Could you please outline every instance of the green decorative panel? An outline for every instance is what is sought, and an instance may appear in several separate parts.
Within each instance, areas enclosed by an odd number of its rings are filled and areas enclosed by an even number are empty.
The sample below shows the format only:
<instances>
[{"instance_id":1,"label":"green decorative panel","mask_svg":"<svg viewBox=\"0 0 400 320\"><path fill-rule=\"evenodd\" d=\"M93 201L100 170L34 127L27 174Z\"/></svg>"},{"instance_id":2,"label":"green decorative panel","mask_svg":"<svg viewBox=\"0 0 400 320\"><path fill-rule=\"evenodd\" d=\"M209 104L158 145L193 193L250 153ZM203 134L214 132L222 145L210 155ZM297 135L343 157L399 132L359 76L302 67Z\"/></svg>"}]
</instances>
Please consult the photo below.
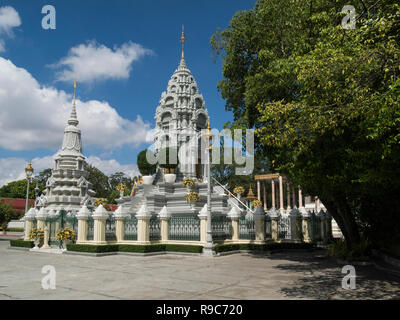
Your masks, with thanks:
<instances>
[{"instance_id":1,"label":"green decorative panel","mask_svg":"<svg viewBox=\"0 0 400 320\"><path fill-rule=\"evenodd\" d=\"M170 218L169 237L170 240L179 240L196 241L200 241L200 219L196 216L174 216Z\"/></svg>"},{"instance_id":2,"label":"green decorative panel","mask_svg":"<svg viewBox=\"0 0 400 320\"><path fill-rule=\"evenodd\" d=\"M241 216L239 219L239 239L254 240L255 240L255 227L254 220L252 219L246 219L246 217L245 216Z\"/></svg>"},{"instance_id":3,"label":"green decorative panel","mask_svg":"<svg viewBox=\"0 0 400 320\"><path fill-rule=\"evenodd\" d=\"M113 215L111 214L109 214L109 216L106 221L106 225L105 238L106 241L116 241L115 223L115 219Z\"/></svg>"},{"instance_id":4,"label":"green decorative panel","mask_svg":"<svg viewBox=\"0 0 400 320\"><path fill-rule=\"evenodd\" d=\"M160 219L157 217L159 216L152 216L150 219L150 227L149 234L150 232L149 239L151 241L156 241L161 240L161 232Z\"/></svg>"},{"instance_id":5,"label":"green decorative panel","mask_svg":"<svg viewBox=\"0 0 400 320\"><path fill-rule=\"evenodd\" d=\"M290 217L287 215L280 215L279 219L278 220L278 238L281 239L291 239L291 230Z\"/></svg>"},{"instance_id":6,"label":"green decorative panel","mask_svg":"<svg viewBox=\"0 0 400 320\"><path fill-rule=\"evenodd\" d=\"M88 220L88 227L87 240L90 241L94 240L94 221L91 215L90 217L89 215Z\"/></svg>"},{"instance_id":7,"label":"green decorative panel","mask_svg":"<svg viewBox=\"0 0 400 320\"><path fill-rule=\"evenodd\" d=\"M222 216L212 216L211 222L212 226L212 234L213 240L217 240L215 241L230 239L232 238L232 234L231 219L229 218L225 215L220 215Z\"/></svg>"},{"instance_id":8,"label":"green decorative panel","mask_svg":"<svg viewBox=\"0 0 400 320\"><path fill-rule=\"evenodd\" d=\"M132 215L129 216L129 217L125 219L125 223L124 240L138 241L137 240L137 220L136 216Z\"/></svg>"}]
</instances>

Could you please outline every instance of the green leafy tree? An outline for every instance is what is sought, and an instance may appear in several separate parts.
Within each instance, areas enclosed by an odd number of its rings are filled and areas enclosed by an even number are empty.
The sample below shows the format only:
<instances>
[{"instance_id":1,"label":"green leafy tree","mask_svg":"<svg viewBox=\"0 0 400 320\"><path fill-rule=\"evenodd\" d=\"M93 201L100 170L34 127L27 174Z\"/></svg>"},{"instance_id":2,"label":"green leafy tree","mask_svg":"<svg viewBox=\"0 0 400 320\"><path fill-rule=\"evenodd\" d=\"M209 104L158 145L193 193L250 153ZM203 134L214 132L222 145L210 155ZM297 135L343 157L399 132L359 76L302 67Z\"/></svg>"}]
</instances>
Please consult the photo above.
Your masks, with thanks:
<instances>
[{"instance_id":1,"label":"green leafy tree","mask_svg":"<svg viewBox=\"0 0 400 320\"><path fill-rule=\"evenodd\" d=\"M0 225L2 225L11 221L12 220L21 218L20 217L20 216L11 206L0 199Z\"/></svg>"},{"instance_id":2,"label":"green leafy tree","mask_svg":"<svg viewBox=\"0 0 400 320\"><path fill-rule=\"evenodd\" d=\"M27 181L28 180L25 179L21 180L10 182L6 185L2 186L0 189L0 197L13 198L25 199L26 198L27 186ZM35 183L30 183L29 195L29 199L35 199L35 193L34 189L35 187ZM45 186L39 185L41 190L43 190Z\"/></svg>"},{"instance_id":3,"label":"green leafy tree","mask_svg":"<svg viewBox=\"0 0 400 320\"><path fill-rule=\"evenodd\" d=\"M35 181L40 185L45 186L48 179L51 177L52 173L52 169L48 168L49 169L46 169L41 172L36 176L32 179Z\"/></svg>"},{"instance_id":4,"label":"green leafy tree","mask_svg":"<svg viewBox=\"0 0 400 320\"><path fill-rule=\"evenodd\" d=\"M253 10L237 13L226 30L218 31L210 42L218 54L222 54L224 79L218 85L221 95L226 101L226 109L233 112L235 123L227 123L228 127L255 128L258 148L274 161L276 170L288 176L293 183L301 185L305 193L319 196L339 225L345 237L348 249L360 242L360 231L364 233L378 246L389 246L399 241L400 175L400 109L399 105L400 9L397 1L355 1L357 16L357 27L353 30L344 30L341 26L343 15L341 11L346 1L313 1L287 0L284 6L277 0L259 0Z\"/></svg>"},{"instance_id":5,"label":"green leafy tree","mask_svg":"<svg viewBox=\"0 0 400 320\"><path fill-rule=\"evenodd\" d=\"M118 185L123 184L127 187L125 194L126 195L128 195L133 186L133 180L124 173L122 172L118 172L109 176L109 182L110 188L112 191L113 194L114 190L115 192Z\"/></svg>"},{"instance_id":6,"label":"green leafy tree","mask_svg":"<svg viewBox=\"0 0 400 320\"><path fill-rule=\"evenodd\" d=\"M147 161L147 154L148 150L147 149L140 152L137 157L137 163L140 173L145 176L146 175L153 175L155 172L156 174L156 164L152 164Z\"/></svg>"},{"instance_id":7,"label":"green leafy tree","mask_svg":"<svg viewBox=\"0 0 400 320\"><path fill-rule=\"evenodd\" d=\"M178 166L179 162L177 150L175 147L167 147L161 150L160 150L157 156L157 160L159 165L161 168L170 169L174 169Z\"/></svg>"},{"instance_id":8,"label":"green leafy tree","mask_svg":"<svg viewBox=\"0 0 400 320\"><path fill-rule=\"evenodd\" d=\"M105 174L95 167L94 166L88 165L87 169L88 173L88 176L87 180L91 183L92 183L92 188L96 193L95 197L100 198L107 198L108 196L112 191L111 187L108 182L109 178Z\"/></svg>"}]
</instances>

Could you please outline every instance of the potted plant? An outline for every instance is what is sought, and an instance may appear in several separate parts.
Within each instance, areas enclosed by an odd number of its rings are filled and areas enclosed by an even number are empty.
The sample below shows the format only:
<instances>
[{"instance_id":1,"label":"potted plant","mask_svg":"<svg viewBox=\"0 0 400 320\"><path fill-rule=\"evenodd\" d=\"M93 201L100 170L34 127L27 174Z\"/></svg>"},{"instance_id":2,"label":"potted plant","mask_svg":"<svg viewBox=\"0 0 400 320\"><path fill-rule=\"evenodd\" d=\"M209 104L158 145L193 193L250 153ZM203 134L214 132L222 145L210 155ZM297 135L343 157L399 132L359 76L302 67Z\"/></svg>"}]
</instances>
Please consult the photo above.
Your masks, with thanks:
<instances>
[{"instance_id":1,"label":"potted plant","mask_svg":"<svg viewBox=\"0 0 400 320\"><path fill-rule=\"evenodd\" d=\"M155 155L149 150L147 149L140 152L137 157L137 163L139 170L143 177L143 184L146 185L150 185L153 183L154 179L153 175L156 173L156 164L152 164L147 160L152 157L155 158Z\"/></svg>"},{"instance_id":2,"label":"potted plant","mask_svg":"<svg viewBox=\"0 0 400 320\"><path fill-rule=\"evenodd\" d=\"M256 199L257 200L253 200L252 203L252 207L255 208L262 206L262 202L260 200Z\"/></svg>"},{"instance_id":3,"label":"potted plant","mask_svg":"<svg viewBox=\"0 0 400 320\"><path fill-rule=\"evenodd\" d=\"M43 240L44 236L44 231L41 229L33 228L30 232L29 237L32 241L33 240L35 245L33 249L38 250L39 250L39 245L42 238Z\"/></svg>"},{"instance_id":4,"label":"potted plant","mask_svg":"<svg viewBox=\"0 0 400 320\"><path fill-rule=\"evenodd\" d=\"M76 236L76 234L74 230L69 228L64 228L59 231L56 236L57 241L59 241L59 245L60 249L65 250L66 250L66 248L67 242L75 240Z\"/></svg>"},{"instance_id":5,"label":"potted plant","mask_svg":"<svg viewBox=\"0 0 400 320\"><path fill-rule=\"evenodd\" d=\"M245 191L243 187L242 186L238 186L234 188L233 193L236 194L238 199L240 200L242 193L243 195Z\"/></svg>"},{"instance_id":6,"label":"potted plant","mask_svg":"<svg viewBox=\"0 0 400 320\"><path fill-rule=\"evenodd\" d=\"M200 201L200 195L196 192L189 192L185 197L186 200L190 205L193 210L195 206L195 203Z\"/></svg>"},{"instance_id":7,"label":"potted plant","mask_svg":"<svg viewBox=\"0 0 400 320\"><path fill-rule=\"evenodd\" d=\"M157 157L158 157L158 163L160 167L165 169L165 175L164 173L165 182L170 183L174 183L176 179L176 174L174 173L174 169L178 166L179 162L178 158L177 149L175 148L166 147L165 149L160 150Z\"/></svg>"},{"instance_id":8,"label":"potted plant","mask_svg":"<svg viewBox=\"0 0 400 320\"><path fill-rule=\"evenodd\" d=\"M183 186L187 187L188 192L192 191L191 190L195 185L195 181L191 178L185 178L182 183Z\"/></svg>"}]
</instances>

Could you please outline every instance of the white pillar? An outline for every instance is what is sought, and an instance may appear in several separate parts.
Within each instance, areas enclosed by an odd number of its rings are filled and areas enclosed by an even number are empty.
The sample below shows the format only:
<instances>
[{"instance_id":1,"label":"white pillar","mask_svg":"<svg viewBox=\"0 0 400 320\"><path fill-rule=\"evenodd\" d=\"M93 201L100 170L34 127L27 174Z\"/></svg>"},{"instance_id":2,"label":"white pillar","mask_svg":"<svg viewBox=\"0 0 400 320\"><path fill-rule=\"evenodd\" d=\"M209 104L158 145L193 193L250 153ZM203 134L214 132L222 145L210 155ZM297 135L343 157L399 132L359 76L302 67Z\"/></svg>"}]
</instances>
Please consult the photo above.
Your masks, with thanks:
<instances>
[{"instance_id":1,"label":"white pillar","mask_svg":"<svg viewBox=\"0 0 400 320\"><path fill-rule=\"evenodd\" d=\"M93 217L94 223L94 232L93 241L97 244L105 244L107 243L105 239L106 225L106 221L108 217L108 213L106 209L100 204L95 211L92 217Z\"/></svg>"},{"instance_id":2,"label":"white pillar","mask_svg":"<svg viewBox=\"0 0 400 320\"><path fill-rule=\"evenodd\" d=\"M24 239L26 241L30 241L29 235L31 231L33 228L36 212L37 211L33 208L32 208L25 214L24 218L25 222Z\"/></svg>"},{"instance_id":3,"label":"white pillar","mask_svg":"<svg viewBox=\"0 0 400 320\"><path fill-rule=\"evenodd\" d=\"M115 228L116 238L117 242L121 242L124 240L125 228L125 220L127 216L126 212L120 204L117 209L114 213L115 221Z\"/></svg>"},{"instance_id":4,"label":"white pillar","mask_svg":"<svg viewBox=\"0 0 400 320\"><path fill-rule=\"evenodd\" d=\"M267 203L266 188L265 183L263 183L263 190L264 206L264 211L268 210L267 209Z\"/></svg>"},{"instance_id":5,"label":"white pillar","mask_svg":"<svg viewBox=\"0 0 400 320\"><path fill-rule=\"evenodd\" d=\"M272 208L276 208L275 199L275 184L274 179L271 179L271 190L272 188L271 194L272 204Z\"/></svg>"},{"instance_id":6,"label":"white pillar","mask_svg":"<svg viewBox=\"0 0 400 320\"><path fill-rule=\"evenodd\" d=\"M261 192L260 181L257 181L257 197L260 202L261 200Z\"/></svg>"},{"instance_id":7,"label":"white pillar","mask_svg":"<svg viewBox=\"0 0 400 320\"><path fill-rule=\"evenodd\" d=\"M200 242L204 243L205 244L207 240L207 204L205 204L203 208L200 211L198 216L200 220Z\"/></svg>"},{"instance_id":8,"label":"white pillar","mask_svg":"<svg viewBox=\"0 0 400 320\"><path fill-rule=\"evenodd\" d=\"M255 230L255 240L260 241L264 241L265 239L265 213L261 205L260 207L257 207L254 214Z\"/></svg>"},{"instance_id":9,"label":"white pillar","mask_svg":"<svg viewBox=\"0 0 400 320\"><path fill-rule=\"evenodd\" d=\"M299 186L298 194L299 202L299 208L303 207L303 201L302 194L302 190Z\"/></svg>"},{"instance_id":10,"label":"white pillar","mask_svg":"<svg viewBox=\"0 0 400 320\"><path fill-rule=\"evenodd\" d=\"M279 176L279 191L280 201L280 205L279 209L281 214L285 213L284 212L283 194L283 180L282 176Z\"/></svg>"},{"instance_id":11,"label":"white pillar","mask_svg":"<svg viewBox=\"0 0 400 320\"><path fill-rule=\"evenodd\" d=\"M90 214L90 210L86 207L88 206L83 206L78 213L76 217L77 217L78 221L78 228L77 243L85 242L87 241L88 229L88 218Z\"/></svg>"},{"instance_id":12,"label":"white pillar","mask_svg":"<svg viewBox=\"0 0 400 320\"><path fill-rule=\"evenodd\" d=\"M228 215L231 220L232 232L232 241L238 241L239 239L239 224L240 212L238 208L234 206L233 206L231 210L229 211Z\"/></svg>"},{"instance_id":13,"label":"white pillar","mask_svg":"<svg viewBox=\"0 0 400 320\"><path fill-rule=\"evenodd\" d=\"M286 183L287 189L287 213L290 213L291 208L290 193L290 186L288 182Z\"/></svg>"},{"instance_id":14,"label":"white pillar","mask_svg":"<svg viewBox=\"0 0 400 320\"><path fill-rule=\"evenodd\" d=\"M296 195L294 186L292 186L292 191L293 203L293 207L297 207Z\"/></svg>"},{"instance_id":15,"label":"white pillar","mask_svg":"<svg viewBox=\"0 0 400 320\"><path fill-rule=\"evenodd\" d=\"M158 215L160 219L161 223L161 241L168 241L169 239L169 226L171 214L168 211L166 206L164 206Z\"/></svg>"},{"instance_id":16,"label":"white pillar","mask_svg":"<svg viewBox=\"0 0 400 320\"><path fill-rule=\"evenodd\" d=\"M146 205L142 205L136 215L138 223L137 228L138 235L137 236L138 242L141 243L145 244L150 242L150 222L151 214L148 210Z\"/></svg>"}]
</instances>

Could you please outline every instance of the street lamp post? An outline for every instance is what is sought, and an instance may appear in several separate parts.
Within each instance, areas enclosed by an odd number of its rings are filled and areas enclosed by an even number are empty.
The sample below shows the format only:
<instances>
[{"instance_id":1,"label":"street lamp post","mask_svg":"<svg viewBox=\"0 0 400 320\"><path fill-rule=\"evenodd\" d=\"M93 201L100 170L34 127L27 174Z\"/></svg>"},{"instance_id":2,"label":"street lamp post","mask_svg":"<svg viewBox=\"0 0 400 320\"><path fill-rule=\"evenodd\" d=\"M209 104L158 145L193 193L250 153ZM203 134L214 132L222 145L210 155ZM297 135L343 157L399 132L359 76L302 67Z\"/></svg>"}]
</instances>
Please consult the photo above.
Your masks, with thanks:
<instances>
[{"instance_id":1,"label":"street lamp post","mask_svg":"<svg viewBox=\"0 0 400 320\"><path fill-rule=\"evenodd\" d=\"M25 168L25 170L27 181L27 188L26 199L25 214L27 213L28 209L29 190L30 183L30 179L32 178L34 171L34 170L31 165L31 162L29 162L27 168Z\"/></svg>"},{"instance_id":2,"label":"street lamp post","mask_svg":"<svg viewBox=\"0 0 400 320\"><path fill-rule=\"evenodd\" d=\"M204 140L206 141L207 157L207 232L206 243L204 249L204 256L214 256L215 254L212 235L211 207L211 162L212 142L213 136L210 127L210 123L208 123L208 127L206 132L204 135Z\"/></svg>"}]
</instances>

